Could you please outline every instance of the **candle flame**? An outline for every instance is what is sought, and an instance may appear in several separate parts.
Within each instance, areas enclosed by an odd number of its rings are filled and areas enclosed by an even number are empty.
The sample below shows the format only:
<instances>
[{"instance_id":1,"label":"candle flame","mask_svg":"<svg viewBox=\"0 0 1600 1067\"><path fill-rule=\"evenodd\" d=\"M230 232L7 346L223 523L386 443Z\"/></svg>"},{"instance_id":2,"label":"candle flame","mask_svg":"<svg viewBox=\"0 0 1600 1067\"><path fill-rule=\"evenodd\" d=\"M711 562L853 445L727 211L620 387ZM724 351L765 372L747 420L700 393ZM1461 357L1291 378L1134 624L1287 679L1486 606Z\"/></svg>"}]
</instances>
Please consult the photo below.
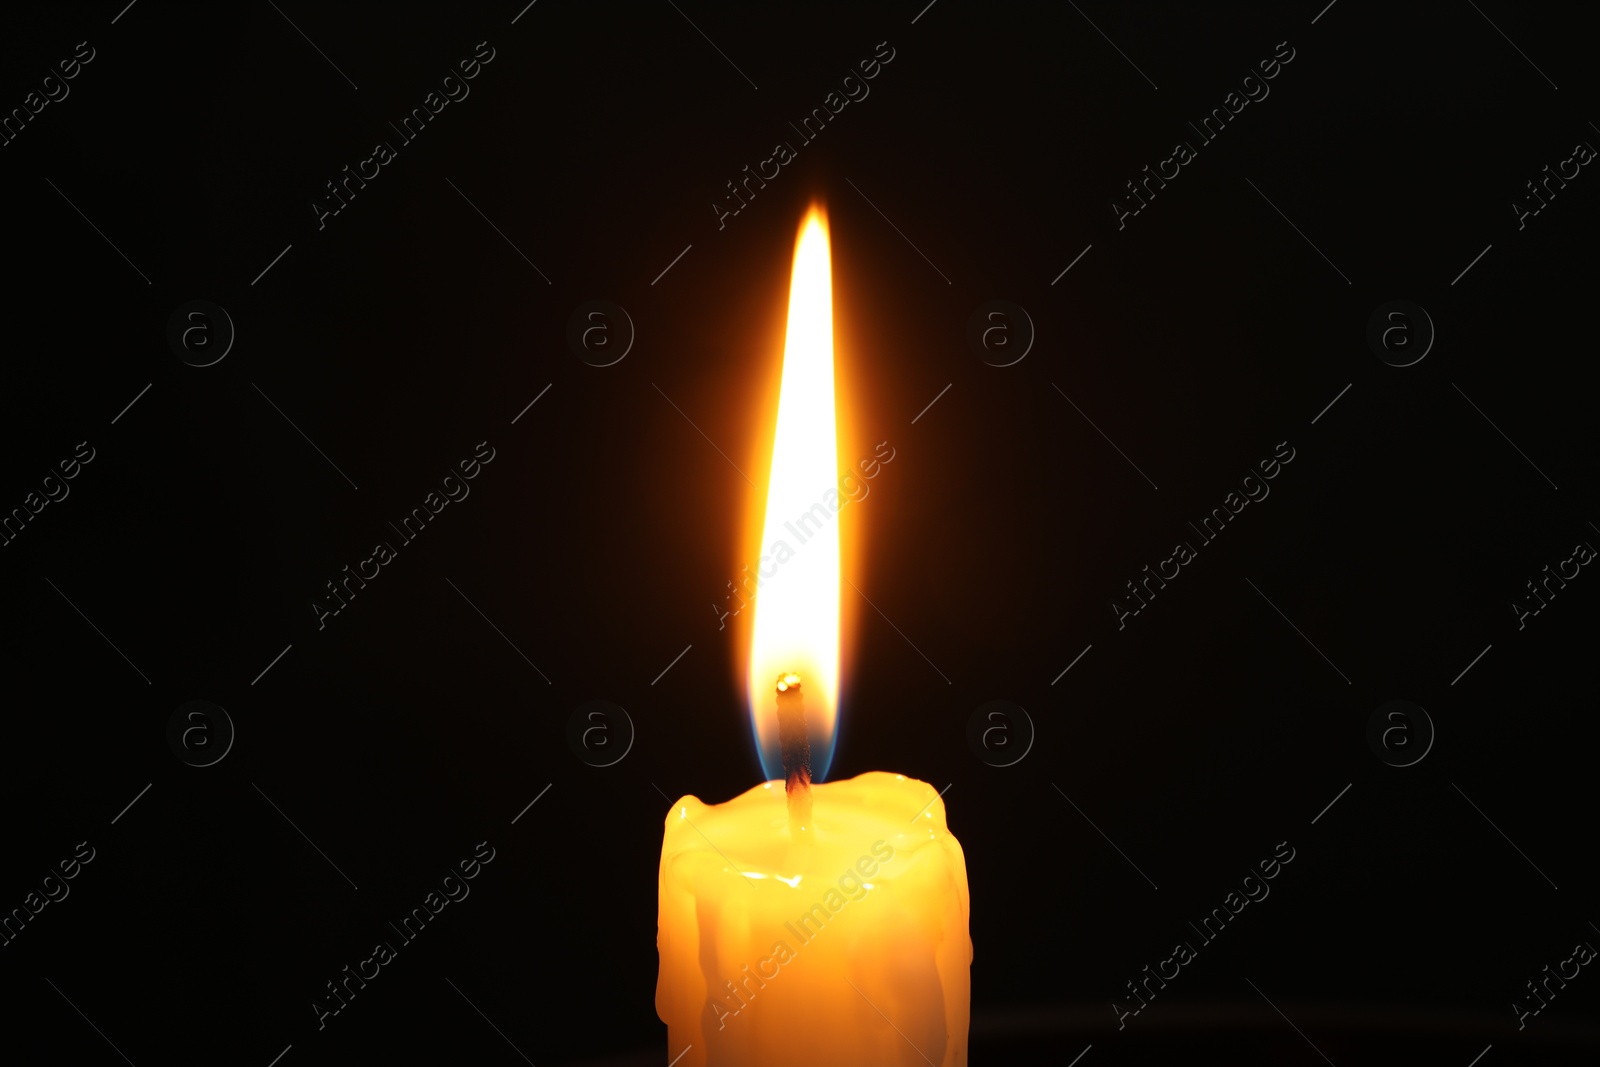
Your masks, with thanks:
<instances>
[{"instance_id":1,"label":"candle flame","mask_svg":"<svg viewBox=\"0 0 1600 1067\"><path fill-rule=\"evenodd\" d=\"M826 775L836 733L840 667L840 591L841 585L837 443L830 247L826 218L820 208L811 207L800 226L793 262L778 407L764 514L760 587L756 600L747 678L749 703L763 769L769 779L784 777L776 711L774 679L795 674L804 679L804 709L816 780Z\"/></svg>"}]
</instances>

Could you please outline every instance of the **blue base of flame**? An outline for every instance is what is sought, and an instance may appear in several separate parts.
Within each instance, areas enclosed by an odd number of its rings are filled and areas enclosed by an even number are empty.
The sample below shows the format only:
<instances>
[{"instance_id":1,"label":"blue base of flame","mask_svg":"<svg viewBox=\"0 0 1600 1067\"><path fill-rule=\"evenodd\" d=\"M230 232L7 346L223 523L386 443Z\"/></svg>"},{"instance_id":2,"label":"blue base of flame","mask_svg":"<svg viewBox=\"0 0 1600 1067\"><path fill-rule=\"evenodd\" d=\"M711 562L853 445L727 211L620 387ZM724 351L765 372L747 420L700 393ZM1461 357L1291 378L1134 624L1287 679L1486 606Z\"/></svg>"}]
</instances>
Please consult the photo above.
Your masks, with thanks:
<instances>
[{"instance_id":1,"label":"blue base of flame","mask_svg":"<svg viewBox=\"0 0 1600 1067\"><path fill-rule=\"evenodd\" d=\"M824 782L830 768L837 741L837 726L831 731L824 733L808 726L808 735L811 757L811 777L813 782ZM785 776L782 759L781 746L776 743L763 746L752 730L752 737L756 745L765 780L783 780Z\"/></svg>"}]
</instances>

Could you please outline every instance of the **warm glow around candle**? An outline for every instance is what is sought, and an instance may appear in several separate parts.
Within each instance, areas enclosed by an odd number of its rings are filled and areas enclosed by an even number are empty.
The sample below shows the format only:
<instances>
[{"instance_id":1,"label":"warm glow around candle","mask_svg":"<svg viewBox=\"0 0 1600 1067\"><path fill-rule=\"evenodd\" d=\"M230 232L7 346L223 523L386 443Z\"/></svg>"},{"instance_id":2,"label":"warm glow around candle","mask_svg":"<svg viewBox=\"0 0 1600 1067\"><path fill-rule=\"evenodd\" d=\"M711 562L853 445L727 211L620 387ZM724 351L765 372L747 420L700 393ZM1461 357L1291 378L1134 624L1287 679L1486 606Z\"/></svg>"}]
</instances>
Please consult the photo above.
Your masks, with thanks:
<instances>
[{"instance_id":1,"label":"warm glow around candle","mask_svg":"<svg viewBox=\"0 0 1600 1067\"><path fill-rule=\"evenodd\" d=\"M839 688L841 555L837 511L839 504L830 249L827 222L821 210L813 206L801 224L793 262L780 389L761 545L785 544L792 552L764 563L754 622L747 679L749 704L764 765L771 775L779 745L774 699L774 678L791 670L805 679L805 715L813 742L818 779L826 771L835 732Z\"/></svg>"}]
</instances>

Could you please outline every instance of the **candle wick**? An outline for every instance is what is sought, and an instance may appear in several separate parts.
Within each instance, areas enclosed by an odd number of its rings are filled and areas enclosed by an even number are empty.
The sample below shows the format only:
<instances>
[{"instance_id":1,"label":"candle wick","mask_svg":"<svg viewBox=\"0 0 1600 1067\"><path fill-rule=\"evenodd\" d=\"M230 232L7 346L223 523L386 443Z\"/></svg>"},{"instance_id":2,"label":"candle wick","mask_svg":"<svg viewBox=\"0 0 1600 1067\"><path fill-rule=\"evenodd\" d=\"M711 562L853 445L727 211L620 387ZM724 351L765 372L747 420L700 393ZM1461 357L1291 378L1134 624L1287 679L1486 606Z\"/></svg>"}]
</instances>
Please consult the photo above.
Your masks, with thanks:
<instances>
[{"instance_id":1,"label":"candle wick","mask_svg":"<svg viewBox=\"0 0 1600 1067\"><path fill-rule=\"evenodd\" d=\"M777 721L785 777L790 833L794 840L809 840L812 829L812 815L810 749L805 716L804 702L799 674L787 672L779 676L776 686Z\"/></svg>"}]
</instances>

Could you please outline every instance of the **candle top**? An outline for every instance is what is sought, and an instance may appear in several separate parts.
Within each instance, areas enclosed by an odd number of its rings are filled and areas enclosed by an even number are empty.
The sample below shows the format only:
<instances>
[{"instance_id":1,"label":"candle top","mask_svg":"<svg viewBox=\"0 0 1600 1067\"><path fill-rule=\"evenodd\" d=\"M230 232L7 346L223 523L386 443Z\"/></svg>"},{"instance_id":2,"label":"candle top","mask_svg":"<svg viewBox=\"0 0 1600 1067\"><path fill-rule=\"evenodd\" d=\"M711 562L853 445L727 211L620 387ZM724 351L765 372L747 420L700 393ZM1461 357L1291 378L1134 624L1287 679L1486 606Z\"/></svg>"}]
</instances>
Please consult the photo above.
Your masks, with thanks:
<instances>
[{"instance_id":1,"label":"candle top","mask_svg":"<svg viewBox=\"0 0 1600 1067\"><path fill-rule=\"evenodd\" d=\"M681 798L666 816L662 876L667 877L669 864L681 857L692 857L696 865L710 864L755 880L772 879L796 887L808 872L824 872L853 861L881 840L902 853L933 845L960 848L947 828L943 800L929 784L902 775L871 771L851 779L813 785L812 838L797 844L788 833L788 808L782 779L763 783L722 804L708 805L692 795Z\"/></svg>"}]
</instances>

